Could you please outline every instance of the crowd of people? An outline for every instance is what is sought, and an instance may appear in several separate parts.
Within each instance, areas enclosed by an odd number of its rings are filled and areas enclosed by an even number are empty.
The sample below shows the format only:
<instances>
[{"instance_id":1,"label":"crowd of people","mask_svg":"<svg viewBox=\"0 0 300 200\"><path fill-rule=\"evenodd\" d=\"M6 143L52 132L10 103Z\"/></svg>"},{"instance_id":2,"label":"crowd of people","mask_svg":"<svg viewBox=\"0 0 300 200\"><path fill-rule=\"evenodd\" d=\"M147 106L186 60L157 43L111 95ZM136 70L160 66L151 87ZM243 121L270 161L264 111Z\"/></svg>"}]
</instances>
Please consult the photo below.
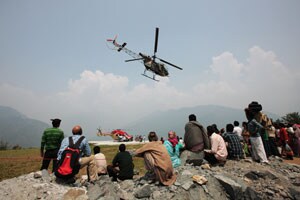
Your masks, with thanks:
<instances>
[{"instance_id":1,"label":"crowd of people","mask_svg":"<svg viewBox=\"0 0 300 200\"><path fill-rule=\"evenodd\" d=\"M82 128L77 125L72 130L73 136L64 139L64 132L59 128L61 120L57 119L52 120L53 127L45 130L42 138L41 147L41 155L43 159L41 170L47 169L52 158L53 160L53 171L55 171L65 149L70 145L79 142L80 156L78 161L79 169L87 165L88 177L89 182L94 182L100 175L108 175L112 177L112 181L133 179L134 173L133 156L144 158L144 166L147 171L144 177L151 183L158 182L163 185L172 185L176 180L176 168L182 165L188 164L196 166L200 166L205 163L209 163L212 166L224 166L229 158L237 161L247 157L251 157L253 161L259 162L263 164L269 164L269 156L278 156L289 159L300 155L300 125L294 124L273 123L262 111L262 106L257 102L251 102L245 110L245 115L248 121L242 122L242 127L238 121L226 124L226 127L219 130L216 124L211 124L205 128L202 124L198 122L195 114L188 115L188 121L185 125L184 137L180 138L175 131L169 131L167 139L159 138L155 131L151 131L148 135L149 143L144 143L143 146L133 152L127 152L125 144L120 144L119 151L113 159L111 164L108 165L106 159L99 146L93 147L94 155L92 155L90 147L86 139L82 134Z\"/></svg>"}]
</instances>

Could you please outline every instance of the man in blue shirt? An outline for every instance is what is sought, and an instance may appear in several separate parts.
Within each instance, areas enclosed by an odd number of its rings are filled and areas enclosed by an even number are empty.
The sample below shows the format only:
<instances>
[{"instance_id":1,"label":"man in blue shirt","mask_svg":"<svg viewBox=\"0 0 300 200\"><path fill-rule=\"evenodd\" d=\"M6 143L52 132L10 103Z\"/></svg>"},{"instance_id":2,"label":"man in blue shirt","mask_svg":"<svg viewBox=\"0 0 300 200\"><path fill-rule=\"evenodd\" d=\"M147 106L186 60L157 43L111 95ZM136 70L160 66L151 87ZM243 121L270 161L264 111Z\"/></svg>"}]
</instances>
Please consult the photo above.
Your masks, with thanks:
<instances>
[{"instance_id":1,"label":"man in blue shirt","mask_svg":"<svg viewBox=\"0 0 300 200\"><path fill-rule=\"evenodd\" d=\"M98 177L97 172L97 168L94 161L94 155L91 155L91 151L90 147L86 138L84 138L80 144L79 146L80 152L80 158L79 160L80 168L87 166L88 172L89 177L88 177L90 182L95 182ZM82 138L82 128L78 125L72 129L73 136L71 136L74 144L78 141L81 136ZM60 160L63 152L69 145L69 138L67 137L65 138L64 138L62 142L59 150L57 159Z\"/></svg>"}]
</instances>

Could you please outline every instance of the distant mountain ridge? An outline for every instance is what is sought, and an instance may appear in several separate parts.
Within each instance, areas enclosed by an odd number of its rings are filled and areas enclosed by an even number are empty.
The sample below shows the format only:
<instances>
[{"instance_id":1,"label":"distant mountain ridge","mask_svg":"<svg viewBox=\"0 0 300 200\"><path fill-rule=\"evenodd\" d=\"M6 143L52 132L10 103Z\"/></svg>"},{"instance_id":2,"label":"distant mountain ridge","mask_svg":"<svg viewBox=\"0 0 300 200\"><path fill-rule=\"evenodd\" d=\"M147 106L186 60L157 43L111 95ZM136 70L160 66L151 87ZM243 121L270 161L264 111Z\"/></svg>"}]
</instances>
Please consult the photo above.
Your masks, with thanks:
<instances>
[{"instance_id":1,"label":"distant mountain ridge","mask_svg":"<svg viewBox=\"0 0 300 200\"><path fill-rule=\"evenodd\" d=\"M245 114L243 109L238 109L215 105L201 105L203 106L190 107L156 112L143 118L137 120L122 127L129 133L133 135L147 135L151 131L156 131L159 136L166 138L168 131L175 130L178 136L183 136L184 132L184 127L188 120L188 116L191 114L195 114L198 120L205 128L209 125L213 124L217 124L218 128L222 128L226 126L227 123L232 123L236 120L241 123L246 120ZM41 121L29 118L23 114L12 108L3 106L0 106L0 141L8 142L10 146L19 145L23 147L39 147L43 131L50 126L50 125ZM111 140L111 137L99 137L92 135L85 135L91 140ZM269 117L275 120L280 118L280 116L264 111Z\"/></svg>"},{"instance_id":2,"label":"distant mountain ridge","mask_svg":"<svg viewBox=\"0 0 300 200\"><path fill-rule=\"evenodd\" d=\"M50 127L49 124L45 123L41 121L29 118L23 114L12 108L3 106L0 106L0 138L3 142L7 142L11 146L18 145L22 147L39 147L40 145L42 134L45 128Z\"/></svg>"},{"instance_id":3,"label":"distant mountain ridge","mask_svg":"<svg viewBox=\"0 0 300 200\"><path fill-rule=\"evenodd\" d=\"M215 105L201 105L201 106L182 108L174 110L170 110L166 111L156 112L144 118L138 120L127 125L126 128L129 130L134 130L132 131L135 135L141 133L146 134L150 131L156 131L159 136L166 138L168 131L173 130L180 136L183 136L184 132L184 127L188 120L188 116L191 114L195 114L197 117L197 121L201 123L205 128L209 125L213 124L217 124L218 128L225 128L227 123L232 123L236 120L240 122L240 127L243 121L247 121L243 109L238 109ZM268 115L269 118L276 120L281 117L277 115L266 111L263 112Z\"/></svg>"}]
</instances>

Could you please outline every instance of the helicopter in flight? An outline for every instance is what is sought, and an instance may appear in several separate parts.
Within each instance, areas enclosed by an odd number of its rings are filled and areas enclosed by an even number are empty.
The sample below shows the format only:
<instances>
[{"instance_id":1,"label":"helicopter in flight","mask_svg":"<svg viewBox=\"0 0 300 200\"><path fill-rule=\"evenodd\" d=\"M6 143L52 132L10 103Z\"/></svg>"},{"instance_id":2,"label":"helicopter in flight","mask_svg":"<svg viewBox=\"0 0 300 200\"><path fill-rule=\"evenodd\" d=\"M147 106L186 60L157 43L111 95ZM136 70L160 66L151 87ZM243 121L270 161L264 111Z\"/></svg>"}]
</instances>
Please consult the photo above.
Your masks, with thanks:
<instances>
[{"instance_id":1,"label":"helicopter in flight","mask_svg":"<svg viewBox=\"0 0 300 200\"><path fill-rule=\"evenodd\" d=\"M117 50L118 52L123 51L133 58L134 59L125 60L125 62L137 61L141 61L145 67L144 73L142 75L153 80L158 81L155 77L157 75L164 77L168 76L170 74L165 66L165 64L167 64L171 66L180 70L182 70L183 69L167 61L156 56L156 55L158 44L159 28L156 28L155 37L154 52L153 56L150 56L142 53L138 53L138 54L126 48L127 43L123 43L122 45L117 43L116 38L117 40L117 36L113 39L107 39L107 42L113 45L113 50ZM152 77L147 75L146 73L147 71L151 71L153 75ZM158 59L161 62L157 62Z\"/></svg>"}]
</instances>

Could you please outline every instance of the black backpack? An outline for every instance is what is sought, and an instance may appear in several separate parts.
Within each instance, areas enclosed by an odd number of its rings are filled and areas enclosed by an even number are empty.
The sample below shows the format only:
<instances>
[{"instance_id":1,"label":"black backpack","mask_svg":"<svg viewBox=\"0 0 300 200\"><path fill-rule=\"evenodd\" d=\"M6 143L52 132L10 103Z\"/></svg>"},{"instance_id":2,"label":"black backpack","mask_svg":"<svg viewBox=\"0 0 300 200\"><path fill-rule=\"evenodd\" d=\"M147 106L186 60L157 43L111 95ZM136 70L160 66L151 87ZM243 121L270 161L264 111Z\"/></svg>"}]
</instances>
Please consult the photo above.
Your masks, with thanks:
<instances>
[{"instance_id":1,"label":"black backpack","mask_svg":"<svg viewBox=\"0 0 300 200\"><path fill-rule=\"evenodd\" d=\"M69 145L62 153L61 159L58 161L56 170L55 171L55 176L64 179L68 179L73 177L79 172L80 168L79 160L80 156L80 150L79 148L80 144L85 137L83 136L82 135L74 145L74 143L72 137L73 136L69 137Z\"/></svg>"}]
</instances>

